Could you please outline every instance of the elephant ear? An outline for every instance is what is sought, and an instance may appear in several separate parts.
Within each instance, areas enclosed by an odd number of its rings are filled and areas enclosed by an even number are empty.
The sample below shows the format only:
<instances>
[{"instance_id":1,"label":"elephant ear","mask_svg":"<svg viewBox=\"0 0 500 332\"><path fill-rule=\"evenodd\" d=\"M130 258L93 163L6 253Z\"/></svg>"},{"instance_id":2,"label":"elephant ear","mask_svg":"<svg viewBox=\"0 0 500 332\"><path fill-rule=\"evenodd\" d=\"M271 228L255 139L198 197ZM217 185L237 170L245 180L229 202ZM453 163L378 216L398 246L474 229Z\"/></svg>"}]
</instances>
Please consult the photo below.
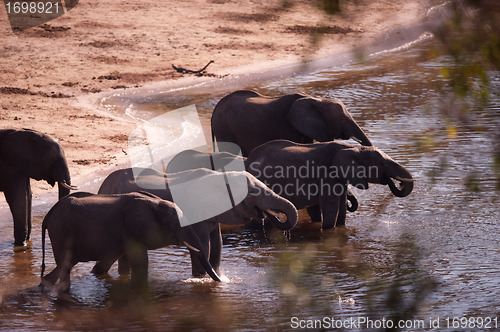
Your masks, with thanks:
<instances>
[{"instance_id":1,"label":"elephant ear","mask_svg":"<svg viewBox=\"0 0 500 332\"><path fill-rule=\"evenodd\" d=\"M124 230L133 238L144 244L148 247L158 247L162 240L160 231L159 206L159 201L150 197L146 197L135 193L130 195L133 196L126 206L123 212L124 219Z\"/></svg>"},{"instance_id":2,"label":"elephant ear","mask_svg":"<svg viewBox=\"0 0 500 332\"><path fill-rule=\"evenodd\" d=\"M364 169L364 164L361 160L362 156L358 148L354 148L340 150L333 158L332 161L332 166L335 173L341 183L350 184L360 189L368 189L368 180L366 176L366 169Z\"/></svg>"},{"instance_id":3,"label":"elephant ear","mask_svg":"<svg viewBox=\"0 0 500 332\"><path fill-rule=\"evenodd\" d=\"M318 141L323 142L329 140L328 129L321 111L322 101L318 99L310 97L305 97L300 99L299 99L293 103L288 114L288 120L294 128L303 134Z\"/></svg>"},{"instance_id":4,"label":"elephant ear","mask_svg":"<svg viewBox=\"0 0 500 332\"><path fill-rule=\"evenodd\" d=\"M165 200L151 193L144 191L140 191L137 193L144 197L137 197L134 201L141 205L134 209L139 210L142 208L148 210L148 214L150 211L154 221L154 222L163 227L163 228L172 226L176 227L180 224L178 218L182 218L182 212L178 206L174 203L168 200Z\"/></svg>"},{"instance_id":5,"label":"elephant ear","mask_svg":"<svg viewBox=\"0 0 500 332\"><path fill-rule=\"evenodd\" d=\"M52 155L52 149L57 148L57 144L54 140L47 136L32 130L24 129L26 130L14 130L10 131L1 137L0 142L0 160L9 166L15 169L22 175L38 180L49 178L51 163L47 163L46 159Z\"/></svg>"}]
</instances>

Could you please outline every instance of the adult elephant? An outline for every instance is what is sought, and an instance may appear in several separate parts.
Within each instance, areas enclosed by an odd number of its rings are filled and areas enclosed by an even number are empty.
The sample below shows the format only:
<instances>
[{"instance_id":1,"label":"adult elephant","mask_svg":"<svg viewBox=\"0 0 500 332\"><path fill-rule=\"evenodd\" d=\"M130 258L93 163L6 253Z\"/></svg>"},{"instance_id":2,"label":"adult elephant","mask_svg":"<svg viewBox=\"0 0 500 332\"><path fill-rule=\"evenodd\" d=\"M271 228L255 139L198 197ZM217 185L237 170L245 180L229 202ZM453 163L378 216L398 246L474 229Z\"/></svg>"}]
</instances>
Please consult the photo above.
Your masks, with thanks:
<instances>
[{"instance_id":1,"label":"adult elephant","mask_svg":"<svg viewBox=\"0 0 500 332\"><path fill-rule=\"evenodd\" d=\"M206 230L202 238L203 246L209 256L209 260L213 268L218 271L220 265L222 242L220 230L220 224L239 225L248 222L253 218L266 218L272 221L274 225L281 229L286 230L292 229L296 225L298 218L297 210L291 202L279 196L248 172L242 171L226 172L222 173L205 168L193 169L166 175L151 169L133 168L118 170L110 174L103 182L98 192L100 194L108 194L127 193L137 191L146 191L164 199L178 203L173 194L173 186L182 185L193 185L193 187L179 187L190 196L198 192L197 184L209 184L208 193L192 199L192 203L187 209L181 208L186 216L190 209L195 215L199 206L201 211L203 206L211 210L211 206L206 205L208 200L217 201L219 197L227 196L229 192L226 183L231 184L230 190L233 194L241 188L236 188L233 184L238 183L246 185L246 193L239 203L235 202L235 206L221 213L197 223ZM193 276L198 277L205 275L205 270L197 257L191 255ZM94 268L95 273L106 273L110 266L98 262ZM119 273L128 273L128 267L126 259L119 259ZM282 212L286 217L286 221L280 221L277 212Z\"/></svg>"},{"instance_id":2,"label":"adult elephant","mask_svg":"<svg viewBox=\"0 0 500 332\"><path fill-rule=\"evenodd\" d=\"M388 185L392 193L398 197L406 197L412 192L414 181L409 171L376 147L355 146L339 142L331 142L308 144L301 144L285 140L276 140L264 144L252 151L246 161L247 170L280 195L290 200L299 209L319 204L322 220L322 228L326 229L345 224L347 185L349 184L361 189L368 189L368 183ZM393 181L399 181L398 186Z\"/></svg>"},{"instance_id":3,"label":"adult elephant","mask_svg":"<svg viewBox=\"0 0 500 332\"><path fill-rule=\"evenodd\" d=\"M190 252L197 257L205 269L214 280L221 281L217 274L210 265L202 240L206 234L204 228L197 224L183 227L178 222L182 212L175 204L148 193L141 192L117 195L96 195L88 193L75 193L64 198L55 204L45 217L42 226L42 286L53 286L59 284L60 291L67 292L70 286L70 273L73 266L80 262L99 261L110 266L115 260L124 255L128 256L132 269L131 282L133 287L141 292L147 290L148 268L147 251L173 244L185 244ZM45 264L45 233L48 229L56 266L50 273L44 276Z\"/></svg>"},{"instance_id":4,"label":"adult elephant","mask_svg":"<svg viewBox=\"0 0 500 332\"><path fill-rule=\"evenodd\" d=\"M32 196L30 184L30 178L37 180L45 180L53 187L57 181L59 189L59 199L69 194L70 190L76 188L71 186L71 179L63 149L54 139L47 135L34 130L26 129L2 129L0 133L0 190L3 191L13 216L15 245L24 245L24 241L29 239L31 230L31 204Z\"/></svg>"},{"instance_id":5,"label":"adult elephant","mask_svg":"<svg viewBox=\"0 0 500 332\"><path fill-rule=\"evenodd\" d=\"M239 150L238 146L232 143L223 142L225 143L219 145L219 150L221 151L211 153L195 150L184 150L169 161L167 168L167 173L175 173L189 169L206 168L217 170L235 170L241 167L241 169L246 169L247 165L247 158L239 156ZM346 206L347 211L351 212L355 212L359 205L357 198L353 192L348 187L347 192L347 200L351 203ZM315 205L307 208L307 209L312 221L317 222L321 221L321 214L319 206Z\"/></svg>"},{"instance_id":6,"label":"adult elephant","mask_svg":"<svg viewBox=\"0 0 500 332\"><path fill-rule=\"evenodd\" d=\"M231 93L220 100L213 111L211 122L213 138L218 142L232 142L240 146L243 156L248 156L253 149L266 142L278 139L285 139L300 143L311 143L315 140L321 142L330 141L336 139L353 139L366 146L372 145L368 138L346 109L343 103L337 99L324 99L316 98L302 94L291 94L279 97L271 97L262 95L256 92L243 90Z\"/></svg>"}]
</instances>

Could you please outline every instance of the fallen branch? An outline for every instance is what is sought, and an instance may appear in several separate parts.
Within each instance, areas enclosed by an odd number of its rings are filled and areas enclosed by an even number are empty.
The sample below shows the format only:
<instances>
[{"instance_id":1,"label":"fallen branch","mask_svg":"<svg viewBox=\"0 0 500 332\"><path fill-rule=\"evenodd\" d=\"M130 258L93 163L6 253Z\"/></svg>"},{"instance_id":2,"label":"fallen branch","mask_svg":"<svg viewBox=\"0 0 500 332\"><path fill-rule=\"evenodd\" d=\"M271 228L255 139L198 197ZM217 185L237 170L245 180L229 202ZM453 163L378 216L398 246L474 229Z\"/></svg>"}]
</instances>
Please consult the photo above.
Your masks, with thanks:
<instances>
[{"instance_id":1,"label":"fallen branch","mask_svg":"<svg viewBox=\"0 0 500 332\"><path fill-rule=\"evenodd\" d=\"M180 67L176 67L173 63L172 66L177 72L178 72L182 74L189 74L187 73L194 74L200 74L204 71L205 71L208 66L215 61L211 60L201 69L199 70L192 70Z\"/></svg>"}]
</instances>

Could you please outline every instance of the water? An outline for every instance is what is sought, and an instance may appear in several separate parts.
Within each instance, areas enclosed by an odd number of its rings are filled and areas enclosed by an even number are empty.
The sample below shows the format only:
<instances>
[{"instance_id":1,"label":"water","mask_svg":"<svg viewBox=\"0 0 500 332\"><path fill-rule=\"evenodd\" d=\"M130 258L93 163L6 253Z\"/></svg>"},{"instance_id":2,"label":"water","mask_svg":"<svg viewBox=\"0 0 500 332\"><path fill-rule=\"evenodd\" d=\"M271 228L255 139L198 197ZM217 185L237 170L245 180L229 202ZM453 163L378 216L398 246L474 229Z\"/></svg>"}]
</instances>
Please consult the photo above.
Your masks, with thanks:
<instances>
[{"instance_id":1,"label":"water","mask_svg":"<svg viewBox=\"0 0 500 332\"><path fill-rule=\"evenodd\" d=\"M42 296L38 290L41 256L41 220L51 204L43 204L35 207L33 238L26 250L14 252L12 248L12 227L7 207L2 205L0 232L0 296L4 299L0 309L1 329L48 329L52 330L116 328L122 330L152 329L173 330L191 329L257 331L291 329L293 319L321 319L325 317L346 320L354 317L389 318L408 310L429 329L429 318L441 318L438 331L445 330L454 317L500 317L500 261L499 192L495 190L496 182L492 154L495 148L492 132L499 124L500 99L493 93L486 113L467 113L464 121L455 126L442 113L448 107L456 107L447 97L447 88L441 88L438 70L447 60L443 58L430 61L423 56L429 45L428 41L395 53L380 55L360 64L349 64L293 78L288 78L246 87L266 94L275 95L300 91L319 97L333 97L341 99L375 145L409 169L417 182L411 195L405 198L395 198L385 186L371 185L369 191L357 192L361 205L357 212L348 214L347 227L321 233L318 225L303 224L286 235L275 231L235 230L224 233L222 270L227 279L223 284L217 284L208 279L191 279L188 251L178 246L150 252L150 280L152 299L148 304L134 305L124 303L121 293L129 280L119 278L115 265L107 279L99 279L89 274L93 263L80 263L72 271L71 299L58 299L52 294ZM186 95L163 94L155 98L135 99L127 104L128 114L145 117L195 103L207 131L212 108L227 91L217 91L213 95L205 92ZM500 75L492 73L496 91L500 85ZM48 244L48 269L55 267ZM412 310L415 300L419 308Z\"/></svg>"}]
</instances>

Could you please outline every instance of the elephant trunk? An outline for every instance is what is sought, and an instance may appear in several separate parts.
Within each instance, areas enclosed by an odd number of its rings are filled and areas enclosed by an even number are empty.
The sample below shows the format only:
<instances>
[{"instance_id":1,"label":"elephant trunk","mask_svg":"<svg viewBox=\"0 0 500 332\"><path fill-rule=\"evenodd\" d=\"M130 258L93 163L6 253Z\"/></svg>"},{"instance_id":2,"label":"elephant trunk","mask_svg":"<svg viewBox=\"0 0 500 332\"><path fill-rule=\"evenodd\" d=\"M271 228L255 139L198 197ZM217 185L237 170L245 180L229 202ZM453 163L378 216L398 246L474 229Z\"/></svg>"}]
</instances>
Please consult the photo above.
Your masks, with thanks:
<instances>
[{"instance_id":1,"label":"elephant trunk","mask_svg":"<svg viewBox=\"0 0 500 332\"><path fill-rule=\"evenodd\" d=\"M412 192L414 184L414 180L409 172L405 168L400 165L396 163L398 170L394 175L388 175L388 185L391 191L395 196L400 197L406 197ZM400 182L399 187L394 183L394 179L395 180Z\"/></svg>"},{"instance_id":2,"label":"elephant trunk","mask_svg":"<svg viewBox=\"0 0 500 332\"><path fill-rule=\"evenodd\" d=\"M352 134L350 138L354 139L356 141L362 145L365 146L372 146L372 144L362 129L355 123L354 124L354 129Z\"/></svg>"},{"instance_id":3,"label":"elephant trunk","mask_svg":"<svg viewBox=\"0 0 500 332\"><path fill-rule=\"evenodd\" d=\"M350 207L348 204L347 209L350 212L355 212L359 206L359 204L356 195L350 190L348 190L347 193L347 199L350 203Z\"/></svg>"},{"instance_id":4,"label":"elephant trunk","mask_svg":"<svg viewBox=\"0 0 500 332\"><path fill-rule=\"evenodd\" d=\"M70 194L70 187L64 182L58 182L58 186L59 198L60 199Z\"/></svg>"},{"instance_id":5,"label":"elephant trunk","mask_svg":"<svg viewBox=\"0 0 500 332\"><path fill-rule=\"evenodd\" d=\"M71 185L71 179L68 167L66 161L62 160L63 161L59 161L53 169L53 177L52 175L53 180L47 181L53 185L54 185L54 182L58 182L59 198L60 199L70 194L70 190L77 190L77 187Z\"/></svg>"},{"instance_id":6,"label":"elephant trunk","mask_svg":"<svg viewBox=\"0 0 500 332\"><path fill-rule=\"evenodd\" d=\"M265 212L269 215L271 220L276 227L283 230L289 230L293 228L296 224L298 220L298 213L296 208L291 202L284 198L278 195L270 190L259 197L257 203L257 207ZM276 211L283 212L286 216L286 221L282 221L276 216Z\"/></svg>"}]
</instances>

